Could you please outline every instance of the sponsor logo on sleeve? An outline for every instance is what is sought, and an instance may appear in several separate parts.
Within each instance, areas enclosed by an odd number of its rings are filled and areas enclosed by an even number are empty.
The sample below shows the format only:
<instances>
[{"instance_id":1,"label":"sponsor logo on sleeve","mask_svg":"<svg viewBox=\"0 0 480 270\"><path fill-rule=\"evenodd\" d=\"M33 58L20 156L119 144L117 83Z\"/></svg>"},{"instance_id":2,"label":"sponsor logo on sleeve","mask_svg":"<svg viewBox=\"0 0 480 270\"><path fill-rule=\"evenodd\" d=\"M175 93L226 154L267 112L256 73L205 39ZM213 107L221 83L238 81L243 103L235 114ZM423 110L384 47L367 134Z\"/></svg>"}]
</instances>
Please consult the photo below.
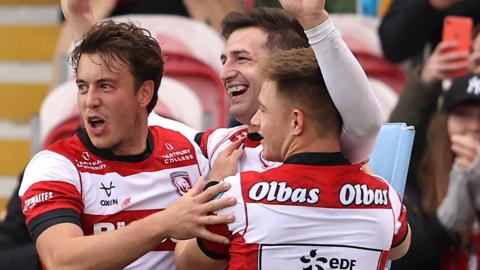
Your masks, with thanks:
<instances>
[{"instance_id":1,"label":"sponsor logo on sleeve","mask_svg":"<svg viewBox=\"0 0 480 270\"><path fill-rule=\"evenodd\" d=\"M44 202L48 200L53 198L54 193L50 191L49 192L45 192L43 193L37 194L25 200L23 211L24 212L28 211L36 205Z\"/></svg>"}]
</instances>

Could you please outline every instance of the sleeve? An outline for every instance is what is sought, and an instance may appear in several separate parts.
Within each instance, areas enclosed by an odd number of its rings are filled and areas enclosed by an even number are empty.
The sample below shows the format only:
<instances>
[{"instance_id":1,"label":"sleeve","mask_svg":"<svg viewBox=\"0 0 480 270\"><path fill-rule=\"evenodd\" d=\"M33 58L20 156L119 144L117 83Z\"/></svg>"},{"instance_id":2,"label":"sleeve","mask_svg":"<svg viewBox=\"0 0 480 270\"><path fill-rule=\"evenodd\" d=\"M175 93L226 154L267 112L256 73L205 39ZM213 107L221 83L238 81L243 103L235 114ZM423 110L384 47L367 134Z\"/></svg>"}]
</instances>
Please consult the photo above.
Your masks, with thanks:
<instances>
[{"instance_id":1,"label":"sleeve","mask_svg":"<svg viewBox=\"0 0 480 270\"><path fill-rule=\"evenodd\" d=\"M474 213L473 207L471 202L471 198L469 195L469 183L466 171L461 170L455 163L450 172L449 186L448 186L447 193L437 210L437 216L440 223L446 228L450 230L457 231L460 229L463 224L467 224L469 220L473 217ZM478 154L476 160L476 165L480 164ZM472 187L474 191L476 189Z\"/></svg>"},{"instance_id":2,"label":"sleeve","mask_svg":"<svg viewBox=\"0 0 480 270\"><path fill-rule=\"evenodd\" d=\"M237 202L236 205L225 208L214 213L218 215L225 215L232 214L236 217L234 223L209 226L207 226L207 229L212 232L226 237L232 240L236 233L243 232L246 228L246 216L242 194L241 186L240 184L241 174L238 173L234 176L227 177L224 181L231 183L231 188L227 191L220 194L214 198L217 199L226 196L235 198ZM197 242L201 250L210 258L219 260L228 258L230 245L224 245L199 238L197 238Z\"/></svg>"},{"instance_id":3,"label":"sleeve","mask_svg":"<svg viewBox=\"0 0 480 270\"><path fill-rule=\"evenodd\" d=\"M439 269L441 259L451 248L459 243L455 235L450 235L438 221L435 214L436 213L430 214L419 210L420 201L419 192L415 191L412 191L406 201L408 213L407 217L411 230L411 242L409 250L406 255L392 263L392 270L419 269L419 267L427 265L432 267L432 269Z\"/></svg>"},{"instance_id":4,"label":"sleeve","mask_svg":"<svg viewBox=\"0 0 480 270\"><path fill-rule=\"evenodd\" d=\"M442 27L442 23L443 15L432 7L429 0L394 0L391 6L382 20L379 29L379 35L385 58L393 62L401 62L413 56L421 53L428 42L435 38L431 35L439 35Z\"/></svg>"},{"instance_id":5,"label":"sleeve","mask_svg":"<svg viewBox=\"0 0 480 270\"><path fill-rule=\"evenodd\" d=\"M408 230L407 211L405 206L402 202L399 194L390 186L389 191L390 200L393 212L394 218L394 233L391 247L393 248L401 244L406 238L408 234Z\"/></svg>"},{"instance_id":6,"label":"sleeve","mask_svg":"<svg viewBox=\"0 0 480 270\"><path fill-rule=\"evenodd\" d=\"M195 141L202 151L203 155L207 158L209 158L208 147L208 140L210 137L210 136L214 131L214 129L210 129L204 132L200 132L196 134L194 139Z\"/></svg>"},{"instance_id":7,"label":"sleeve","mask_svg":"<svg viewBox=\"0 0 480 270\"><path fill-rule=\"evenodd\" d=\"M320 25L305 32L314 51L327 87L327 89L334 103L342 118L343 122L341 141L342 152L346 155L350 162L355 163L361 162L367 160L373 149L376 138L382 123L380 111L366 74L329 19Z\"/></svg>"},{"instance_id":8,"label":"sleeve","mask_svg":"<svg viewBox=\"0 0 480 270\"><path fill-rule=\"evenodd\" d=\"M81 226L80 220L80 216L83 211L83 206L80 181L78 173L75 167L69 160L62 156L53 152L45 150L34 156L26 168L21 186L19 191L19 195L21 199L23 212L26 218L26 223L31 235L34 240L46 229L51 226L61 223L72 223Z\"/></svg>"}]
</instances>

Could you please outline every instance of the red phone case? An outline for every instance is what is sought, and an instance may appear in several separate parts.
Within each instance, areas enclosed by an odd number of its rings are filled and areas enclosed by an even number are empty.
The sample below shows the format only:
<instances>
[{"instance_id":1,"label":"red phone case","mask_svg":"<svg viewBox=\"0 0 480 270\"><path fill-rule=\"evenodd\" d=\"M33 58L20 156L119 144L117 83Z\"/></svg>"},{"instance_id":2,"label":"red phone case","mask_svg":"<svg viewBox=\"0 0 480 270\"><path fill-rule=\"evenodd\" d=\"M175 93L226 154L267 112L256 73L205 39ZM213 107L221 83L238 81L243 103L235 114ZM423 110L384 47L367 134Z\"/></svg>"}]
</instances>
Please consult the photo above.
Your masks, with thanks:
<instances>
[{"instance_id":1,"label":"red phone case","mask_svg":"<svg viewBox=\"0 0 480 270\"><path fill-rule=\"evenodd\" d=\"M468 17L452 16L448 16L444 18L443 35L443 41L457 41L457 47L451 50L465 52L470 52L471 48L473 27L473 22L472 18ZM449 76L453 78L462 76L468 73L468 69L465 68L450 72L449 71Z\"/></svg>"}]
</instances>

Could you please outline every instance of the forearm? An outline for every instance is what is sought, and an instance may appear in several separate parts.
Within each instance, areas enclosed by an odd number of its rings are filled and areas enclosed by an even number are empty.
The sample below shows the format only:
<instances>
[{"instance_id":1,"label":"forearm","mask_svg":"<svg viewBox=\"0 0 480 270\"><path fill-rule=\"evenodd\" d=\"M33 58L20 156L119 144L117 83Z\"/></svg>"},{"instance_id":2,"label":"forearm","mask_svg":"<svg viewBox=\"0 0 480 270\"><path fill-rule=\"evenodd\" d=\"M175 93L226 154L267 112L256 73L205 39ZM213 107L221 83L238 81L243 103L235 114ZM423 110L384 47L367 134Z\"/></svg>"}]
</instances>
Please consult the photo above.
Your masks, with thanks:
<instances>
[{"instance_id":1,"label":"forearm","mask_svg":"<svg viewBox=\"0 0 480 270\"><path fill-rule=\"evenodd\" d=\"M70 224L59 224L51 227L42 233L37 241L37 248L40 256L47 269L119 269L123 268L144 254L150 251L164 240L166 236L165 231L162 226L162 222L155 220L159 216L149 216L147 218L134 222L123 228L112 231L90 236L84 236L79 232L71 231L72 227L65 226L72 226L80 230L76 225Z\"/></svg>"},{"instance_id":2,"label":"forearm","mask_svg":"<svg viewBox=\"0 0 480 270\"><path fill-rule=\"evenodd\" d=\"M341 137L342 150L350 161L354 163L360 162L366 160L370 154L373 148L377 134L382 123L380 113L376 99L373 94L367 76L358 62L330 21L327 21L322 24L306 32L317 59L329 93L333 101L343 120L343 125Z\"/></svg>"},{"instance_id":3,"label":"forearm","mask_svg":"<svg viewBox=\"0 0 480 270\"><path fill-rule=\"evenodd\" d=\"M207 270L224 269L227 265L227 259L216 260L209 257L204 254L200 249L197 243L197 239L191 239L184 241L179 241L176 246L175 253L175 258L176 266L178 270L186 270L190 269L203 270Z\"/></svg>"}]
</instances>

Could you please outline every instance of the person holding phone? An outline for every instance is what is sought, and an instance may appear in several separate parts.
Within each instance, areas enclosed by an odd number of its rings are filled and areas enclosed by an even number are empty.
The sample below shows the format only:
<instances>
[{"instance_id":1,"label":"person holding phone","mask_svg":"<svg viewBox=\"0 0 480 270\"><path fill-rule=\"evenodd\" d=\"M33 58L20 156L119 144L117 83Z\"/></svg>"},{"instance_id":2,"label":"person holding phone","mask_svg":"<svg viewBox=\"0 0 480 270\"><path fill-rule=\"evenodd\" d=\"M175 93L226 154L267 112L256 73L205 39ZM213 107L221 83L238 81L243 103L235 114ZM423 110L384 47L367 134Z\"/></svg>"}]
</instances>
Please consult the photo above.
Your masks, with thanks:
<instances>
[{"instance_id":1,"label":"person holding phone","mask_svg":"<svg viewBox=\"0 0 480 270\"><path fill-rule=\"evenodd\" d=\"M379 34L381 43L385 58L392 62L397 63L414 58L416 63L424 63L425 58L423 57L426 46L431 43L431 52L442 39L443 19L449 15L463 16L473 18L475 24L479 22L480 18L480 1L474 0L393 0L391 5L381 22L379 29Z\"/></svg>"},{"instance_id":2,"label":"person holding phone","mask_svg":"<svg viewBox=\"0 0 480 270\"><path fill-rule=\"evenodd\" d=\"M474 264L480 253L473 247L480 245L475 244L471 217L475 216L469 199L470 179L479 179L470 176L476 169L475 161L477 150L480 118L477 114L480 109L480 103L477 94L479 90L478 75L470 74L461 77L451 76L460 70L468 68L469 72L475 72L479 68L474 64L478 58L476 50L480 49L480 37L477 37L478 41L473 43L474 53L456 50L456 42L444 41L439 44L421 69L417 68L410 74L408 83L401 96L398 103L391 116L389 121L401 121L416 126L416 133L412 160L408 176L405 194L405 203L409 214L408 219L412 229L412 243L410 251L402 258L394 262L391 269L459 269L477 269Z\"/></svg>"}]
</instances>

